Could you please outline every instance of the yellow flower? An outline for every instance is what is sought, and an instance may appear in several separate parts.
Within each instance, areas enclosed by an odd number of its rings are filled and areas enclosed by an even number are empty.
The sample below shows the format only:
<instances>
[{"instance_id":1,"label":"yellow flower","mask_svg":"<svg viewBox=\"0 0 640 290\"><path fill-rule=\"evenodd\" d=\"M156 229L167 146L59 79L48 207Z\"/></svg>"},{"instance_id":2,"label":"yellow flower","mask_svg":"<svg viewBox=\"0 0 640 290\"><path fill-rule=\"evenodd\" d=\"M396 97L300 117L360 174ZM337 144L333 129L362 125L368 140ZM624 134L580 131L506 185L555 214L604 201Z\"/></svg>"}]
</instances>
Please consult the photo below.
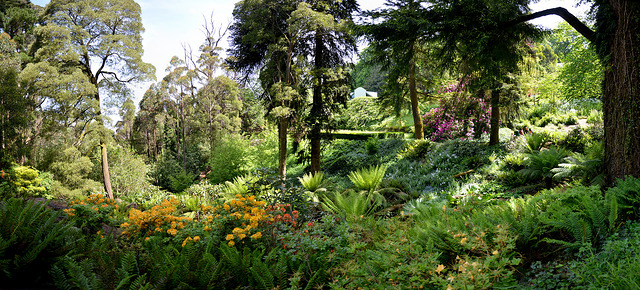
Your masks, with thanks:
<instances>
[{"instance_id":1,"label":"yellow flower","mask_svg":"<svg viewBox=\"0 0 640 290\"><path fill-rule=\"evenodd\" d=\"M233 234L229 234L226 236L226 240L233 240L234 239L234 235Z\"/></svg>"},{"instance_id":2,"label":"yellow flower","mask_svg":"<svg viewBox=\"0 0 640 290\"><path fill-rule=\"evenodd\" d=\"M261 232L258 232L251 236L252 239L258 239L262 237L262 236Z\"/></svg>"},{"instance_id":3,"label":"yellow flower","mask_svg":"<svg viewBox=\"0 0 640 290\"><path fill-rule=\"evenodd\" d=\"M233 241L229 241L228 244L230 247L235 245L235 242Z\"/></svg>"},{"instance_id":4,"label":"yellow flower","mask_svg":"<svg viewBox=\"0 0 640 290\"><path fill-rule=\"evenodd\" d=\"M463 245L467 242L467 238L465 237L461 239L461 244L463 244Z\"/></svg>"},{"instance_id":5,"label":"yellow flower","mask_svg":"<svg viewBox=\"0 0 640 290\"><path fill-rule=\"evenodd\" d=\"M188 237L183 241L182 246L182 247L186 247L184 246L191 240L193 239L190 237Z\"/></svg>"},{"instance_id":6,"label":"yellow flower","mask_svg":"<svg viewBox=\"0 0 640 290\"><path fill-rule=\"evenodd\" d=\"M226 211L229 211L230 209L230 208L229 204L225 203L223 206Z\"/></svg>"},{"instance_id":7,"label":"yellow flower","mask_svg":"<svg viewBox=\"0 0 640 290\"><path fill-rule=\"evenodd\" d=\"M445 269L445 266L441 264L439 265L438 265L435 271L439 274L441 274L439 273Z\"/></svg>"},{"instance_id":8,"label":"yellow flower","mask_svg":"<svg viewBox=\"0 0 640 290\"><path fill-rule=\"evenodd\" d=\"M199 236L195 236L193 239L193 241L197 242L200 241L200 237Z\"/></svg>"},{"instance_id":9,"label":"yellow flower","mask_svg":"<svg viewBox=\"0 0 640 290\"><path fill-rule=\"evenodd\" d=\"M247 235L243 233L239 233L241 234L238 234L239 239L241 240L245 238L246 236Z\"/></svg>"},{"instance_id":10,"label":"yellow flower","mask_svg":"<svg viewBox=\"0 0 640 290\"><path fill-rule=\"evenodd\" d=\"M499 251L498 253L498 250L496 250L491 253L494 255L498 255Z\"/></svg>"}]
</instances>

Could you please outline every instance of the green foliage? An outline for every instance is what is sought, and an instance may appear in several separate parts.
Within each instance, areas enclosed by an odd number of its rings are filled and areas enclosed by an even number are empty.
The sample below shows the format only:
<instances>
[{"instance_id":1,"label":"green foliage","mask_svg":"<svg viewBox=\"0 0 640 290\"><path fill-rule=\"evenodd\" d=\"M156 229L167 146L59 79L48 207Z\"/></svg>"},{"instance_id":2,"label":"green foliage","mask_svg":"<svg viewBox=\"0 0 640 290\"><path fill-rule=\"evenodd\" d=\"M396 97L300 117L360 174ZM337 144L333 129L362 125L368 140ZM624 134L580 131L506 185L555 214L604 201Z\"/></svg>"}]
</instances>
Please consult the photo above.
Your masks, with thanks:
<instances>
[{"instance_id":1,"label":"green foliage","mask_svg":"<svg viewBox=\"0 0 640 290\"><path fill-rule=\"evenodd\" d=\"M40 177L40 172L37 170L27 166L22 166L15 164L10 170L4 173L6 176L1 179L9 181L0 188L0 192L3 198L16 197L26 198L29 197L44 197L51 198L52 196L48 194L48 189L43 185L43 181Z\"/></svg>"},{"instance_id":2,"label":"green foliage","mask_svg":"<svg viewBox=\"0 0 640 290\"><path fill-rule=\"evenodd\" d=\"M62 151L51 165L49 170L53 174L56 181L52 187L52 192L54 196L65 197L71 197L80 195L87 192L94 192L102 189L102 185L94 180L88 179L94 165L88 156L83 156L77 148L70 146Z\"/></svg>"},{"instance_id":3,"label":"green foliage","mask_svg":"<svg viewBox=\"0 0 640 290\"><path fill-rule=\"evenodd\" d=\"M40 285L49 285L51 279L48 273L53 265L61 258L69 253L74 249L74 245L80 238L78 230L67 223L61 222L59 213L47 208L47 204L11 198L0 202L0 278L3 282L3 287L28 287Z\"/></svg>"},{"instance_id":4,"label":"green foliage","mask_svg":"<svg viewBox=\"0 0 640 290\"><path fill-rule=\"evenodd\" d=\"M562 95L565 99L586 98L600 98L602 94L602 90L601 85L604 78L604 70L593 46L589 45L589 41L580 35L571 27L566 23L561 23L558 28L554 33L553 37L563 42L563 46L569 49L560 58L562 65L558 79L562 84L561 90Z\"/></svg>"},{"instance_id":5,"label":"green foliage","mask_svg":"<svg viewBox=\"0 0 640 290\"><path fill-rule=\"evenodd\" d=\"M363 130L374 130L378 128L374 127L383 119L379 105L376 98L368 97L359 97L348 100L346 108L336 116L337 127L340 129Z\"/></svg>"},{"instance_id":6,"label":"green foliage","mask_svg":"<svg viewBox=\"0 0 640 290\"><path fill-rule=\"evenodd\" d=\"M587 148L585 154L577 153L572 153L563 159L563 163L558 164L558 166L550 171L554 174L554 179L560 179L573 177L580 178L582 183L588 185L604 185L604 165L603 160L604 157L603 142L596 142Z\"/></svg>"},{"instance_id":7,"label":"green foliage","mask_svg":"<svg viewBox=\"0 0 640 290\"><path fill-rule=\"evenodd\" d=\"M145 164L143 157L134 153L131 149L117 145L113 146L110 146L109 156L109 160L111 179L113 190L120 196L124 196L128 194L141 191L150 185L150 181L148 177L149 170L149 166Z\"/></svg>"},{"instance_id":8,"label":"green foliage","mask_svg":"<svg viewBox=\"0 0 640 290\"><path fill-rule=\"evenodd\" d=\"M601 111L595 110L591 110L587 118L587 123L592 124L598 124L603 123L603 112Z\"/></svg>"},{"instance_id":9,"label":"green foliage","mask_svg":"<svg viewBox=\"0 0 640 290\"><path fill-rule=\"evenodd\" d=\"M267 166L272 167L276 164L273 151L262 151L268 146L274 144L259 140L249 140L237 135L229 135L227 138L220 140L212 151L211 156L207 164L211 167L211 172L208 176L211 183L216 184L232 180L236 177L247 173L259 166ZM262 145L258 148L252 148L252 141ZM273 148L278 148L274 145Z\"/></svg>"},{"instance_id":10,"label":"green foliage","mask_svg":"<svg viewBox=\"0 0 640 290\"><path fill-rule=\"evenodd\" d=\"M416 140L412 142L407 144L403 150L403 151L398 154L398 159L419 160L425 157L429 152L433 146L433 142L428 139L423 140Z\"/></svg>"},{"instance_id":11,"label":"green foliage","mask_svg":"<svg viewBox=\"0 0 640 290\"><path fill-rule=\"evenodd\" d=\"M324 195L321 199L322 204L324 209L328 211L339 215L353 222L361 221L364 216L372 216L385 202L384 198L376 192L358 192L350 190L342 193L337 192L331 195Z\"/></svg>"},{"instance_id":12,"label":"green foliage","mask_svg":"<svg viewBox=\"0 0 640 290\"><path fill-rule=\"evenodd\" d=\"M554 173L552 170L557 167L562 162L563 158L567 156L567 152L563 149L552 146L549 149L527 154L526 168L520 170L519 172L526 177L537 179L545 179L547 189L551 187L552 178L554 177Z\"/></svg>"},{"instance_id":13,"label":"green foliage","mask_svg":"<svg viewBox=\"0 0 640 290\"><path fill-rule=\"evenodd\" d=\"M572 263L571 271L577 276L577 280L585 284L590 289L634 289L640 287L640 266L637 262L637 254L640 249L640 224L635 221L624 226L619 233L614 234L605 242L600 250L595 252L586 249L582 254L583 258Z\"/></svg>"},{"instance_id":14,"label":"green foliage","mask_svg":"<svg viewBox=\"0 0 640 290\"><path fill-rule=\"evenodd\" d=\"M631 219L636 219L640 214L640 179L630 176L616 181L616 186L609 189L606 193L611 196L616 198L616 199L619 204L619 211L622 216Z\"/></svg>"},{"instance_id":15,"label":"green foliage","mask_svg":"<svg viewBox=\"0 0 640 290\"><path fill-rule=\"evenodd\" d=\"M372 166L368 168L363 168L355 171L350 172L348 176L350 180L358 190L368 191L371 192L376 190L382 181L384 177L386 171L386 167L378 165L379 166Z\"/></svg>"},{"instance_id":16,"label":"green foliage","mask_svg":"<svg viewBox=\"0 0 640 290\"><path fill-rule=\"evenodd\" d=\"M303 187L304 186L308 191L314 192L321 188L320 187L323 181L324 175L322 172L318 172L314 174L312 173L308 173L298 178L298 179Z\"/></svg>"}]
</instances>

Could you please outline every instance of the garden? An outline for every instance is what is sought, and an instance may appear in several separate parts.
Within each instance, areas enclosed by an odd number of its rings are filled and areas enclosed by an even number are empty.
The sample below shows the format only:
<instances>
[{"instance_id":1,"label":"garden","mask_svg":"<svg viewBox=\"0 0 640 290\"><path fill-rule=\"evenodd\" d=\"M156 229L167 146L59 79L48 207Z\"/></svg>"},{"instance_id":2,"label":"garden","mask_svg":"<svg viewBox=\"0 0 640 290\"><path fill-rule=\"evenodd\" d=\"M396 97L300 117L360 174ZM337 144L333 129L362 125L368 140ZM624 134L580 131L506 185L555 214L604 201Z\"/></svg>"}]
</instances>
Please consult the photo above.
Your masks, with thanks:
<instances>
[{"instance_id":1,"label":"garden","mask_svg":"<svg viewBox=\"0 0 640 290\"><path fill-rule=\"evenodd\" d=\"M546 32L518 22L529 4L508 4L494 0L434 1L390 1L383 10L358 11L357 1L241 1L235 4L233 23L226 30L205 17L203 41L196 52L185 48L184 58L173 57L163 79L152 84L135 103L124 77L137 81L151 81L154 68L141 60L141 6L133 1L53 1L44 8L23 0L0 5L0 174L0 289L640 289L640 180L634 170L638 136L632 133L637 106L631 96L620 105L628 115L614 121L606 83L612 70L593 35L565 24ZM378 96L353 97L349 94L357 87L376 88ZM231 46L224 55L219 43L228 32ZM353 15L360 12L372 22L354 23ZM366 39L369 46L358 53L356 39ZM347 62L351 53L359 55L355 63ZM622 148L611 138L624 138ZM596 32L607 30L597 22Z\"/></svg>"}]
</instances>

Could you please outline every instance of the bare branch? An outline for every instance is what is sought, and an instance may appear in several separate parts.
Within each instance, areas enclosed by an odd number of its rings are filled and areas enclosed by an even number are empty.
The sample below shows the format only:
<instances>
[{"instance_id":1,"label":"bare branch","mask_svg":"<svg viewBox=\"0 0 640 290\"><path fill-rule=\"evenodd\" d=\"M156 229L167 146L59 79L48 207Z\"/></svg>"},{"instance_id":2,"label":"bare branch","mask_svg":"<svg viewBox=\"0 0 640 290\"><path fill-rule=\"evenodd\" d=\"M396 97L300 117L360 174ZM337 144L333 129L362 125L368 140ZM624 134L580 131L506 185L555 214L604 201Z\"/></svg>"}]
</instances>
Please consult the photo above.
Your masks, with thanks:
<instances>
[{"instance_id":1,"label":"bare branch","mask_svg":"<svg viewBox=\"0 0 640 290\"><path fill-rule=\"evenodd\" d=\"M592 30L566 9L561 7L554 8L548 9L531 14L519 17L509 22L508 22L503 26L508 27L515 25L519 23L525 22L541 17L551 15L556 15L561 17L578 32L590 41L593 42L595 39L595 32Z\"/></svg>"}]
</instances>

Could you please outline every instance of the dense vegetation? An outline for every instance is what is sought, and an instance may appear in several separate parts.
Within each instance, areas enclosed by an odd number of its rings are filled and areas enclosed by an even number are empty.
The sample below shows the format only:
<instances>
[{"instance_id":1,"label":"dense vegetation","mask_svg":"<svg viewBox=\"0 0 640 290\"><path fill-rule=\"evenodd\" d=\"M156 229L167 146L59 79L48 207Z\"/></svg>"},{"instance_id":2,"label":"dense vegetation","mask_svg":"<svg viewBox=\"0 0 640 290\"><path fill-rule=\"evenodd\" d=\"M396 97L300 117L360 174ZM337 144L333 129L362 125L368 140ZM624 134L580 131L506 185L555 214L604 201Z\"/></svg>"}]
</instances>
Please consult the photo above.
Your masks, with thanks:
<instances>
[{"instance_id":1,"label":"dense vegetation","mask_svg":"<svg viewBox=\"0 0 640 290\"><path fill-rule=\"evenodd\" d=\"M634 289L640 286L636 254L640 248L640 179L630 176L613 180L607 157L611 116L603 112L603 53L565 23L545 34L525 24L500 34L501 24L525 15L528 0L500 6L503 1L431 1L430 11L422 1L389 0L388 9L363 13L373 22L355 24L356 1L239 1L233 13L231 58L222 60L219 44L225 31L206 21L202 43L197 52L186 50L184 58L174 57L164 79L151 85L136 107L128 83L152 78L153 67L142 62L140 7L133 1L53 1L45 8L18 0L0 4L0 146L0 279L3 289L410 289L417 288L440 289ZM372 42L355 65L345 63L359 34ZM350 98L348 92L359 86L379 87L379 97ZM462 15L474 18L482 10L493 15L473 24L486 30L472 30ZM105 125L116 111L120 118L115 127ZM606 12L605 1L595 1L596 8Z\"/></svg>"}]
</instances>

